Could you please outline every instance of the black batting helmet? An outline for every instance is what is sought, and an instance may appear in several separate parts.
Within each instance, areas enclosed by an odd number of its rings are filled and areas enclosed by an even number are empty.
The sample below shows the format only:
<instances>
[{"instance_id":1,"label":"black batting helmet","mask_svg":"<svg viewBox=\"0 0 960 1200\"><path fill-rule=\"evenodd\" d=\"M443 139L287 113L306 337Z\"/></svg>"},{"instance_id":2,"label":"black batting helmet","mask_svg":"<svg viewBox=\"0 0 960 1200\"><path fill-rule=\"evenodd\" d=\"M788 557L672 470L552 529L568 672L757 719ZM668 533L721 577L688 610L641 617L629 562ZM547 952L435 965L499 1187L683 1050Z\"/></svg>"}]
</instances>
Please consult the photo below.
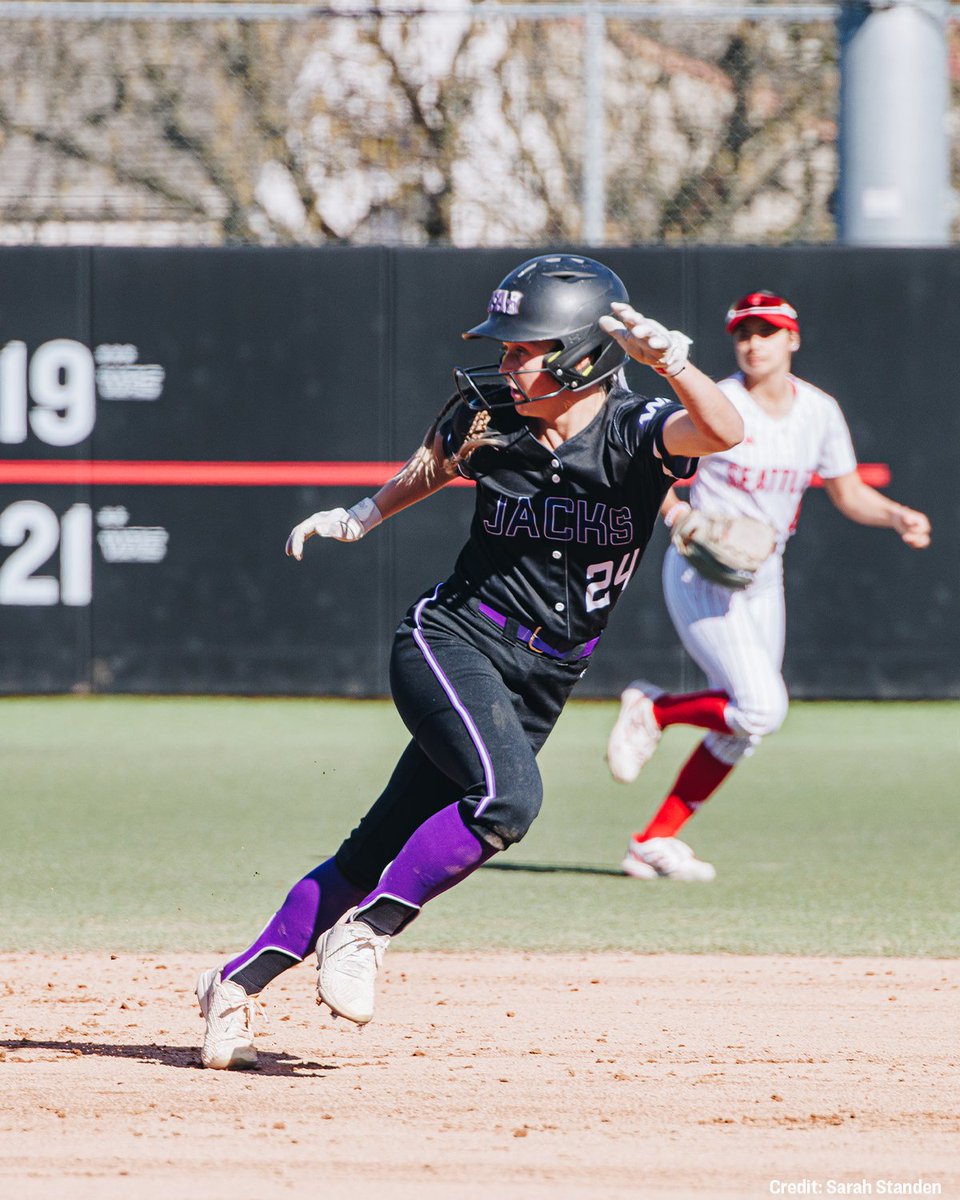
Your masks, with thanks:
<instances>
[{"instance_id":1,"label":"black batting helmet","mask_svg":"<svg viewBox=\"0 0 960 1200\"><path fill-rule=\"evenodd\" d=\"M611 302L628 302L628 293L622 281L612 270L595 260L571 254L549 254L530 259L511 271L494 290L487 307L487 319L461 335L466 339L488 338L501 342L553 341L559 345L547 358L543 368L563 388L576 390L595 385L623 367L628 357L615 341L599 327L599 318L610 313ZM469 378L490 368L478 368L461 372ZM578 369L584 359L590 360Z\"/></svg>"}]
</instances>

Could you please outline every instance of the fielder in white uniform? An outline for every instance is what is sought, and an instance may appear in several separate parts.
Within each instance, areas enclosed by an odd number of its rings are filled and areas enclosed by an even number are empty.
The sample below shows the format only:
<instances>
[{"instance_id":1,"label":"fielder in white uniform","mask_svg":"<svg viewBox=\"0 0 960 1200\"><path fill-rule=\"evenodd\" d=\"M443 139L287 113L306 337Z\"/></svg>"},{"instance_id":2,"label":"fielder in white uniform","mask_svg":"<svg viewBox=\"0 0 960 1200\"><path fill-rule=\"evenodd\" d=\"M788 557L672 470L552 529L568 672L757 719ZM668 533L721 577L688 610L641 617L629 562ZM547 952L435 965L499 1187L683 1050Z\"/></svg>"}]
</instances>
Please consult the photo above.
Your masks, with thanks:
<instances>
[{"instance_id":1,"label":"fielder in white uniform","mask_svg":"<svg viewBox=\"0 0 960 1200\"><path fill-rule=\"evenodd\" d=\"M663 588L670 616L686 650L707 676L708 689L697 693L669 694L645 681L635 680L622 694L620 712L607 746L611 772L620 782L632 782L655 749L664 729L676 723L700 727L709 731L686 763L649 825L633 836L622 866L626 873L641 879L712 880L716 871L675 834L764 736L778 731L785 718L789 700L782 673L785 625L782 552L796 525L801 501L815 474L821 476L828 496L841 513L857 523L894 529L908 546L920 549L930 544L930 524L926 515L893 501L861 481L847 424L835 399L790 373L792 355L801 345L797 312L785 299L767 292L754 292L740 299L727 313L726 330L732 334L739 371L718 384L742 415L746 435L734 449L704 457L690 491L689 506L669 491L660 510L668 527L691 506L708 514L750 517L764 521L776 534L776 548L747 588L735 591L707 580L671 544L663 564Z\"/></svg>"}]
</instances>

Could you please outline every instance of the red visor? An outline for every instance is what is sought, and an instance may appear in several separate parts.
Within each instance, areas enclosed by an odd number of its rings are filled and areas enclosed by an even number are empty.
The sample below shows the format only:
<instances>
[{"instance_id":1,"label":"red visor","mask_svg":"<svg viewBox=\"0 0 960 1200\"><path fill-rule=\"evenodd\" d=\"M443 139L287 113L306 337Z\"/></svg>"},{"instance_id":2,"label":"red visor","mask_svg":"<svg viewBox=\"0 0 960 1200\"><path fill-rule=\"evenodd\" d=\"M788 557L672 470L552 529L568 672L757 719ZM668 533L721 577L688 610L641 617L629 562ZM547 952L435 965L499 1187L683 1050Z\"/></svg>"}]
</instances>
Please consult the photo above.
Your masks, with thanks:
<instances>
[{"instance_id":1,"label":"red visor","mask_svg":"<svg viewBox=\"0 0 960 1200\"><path fill-rule=\"evenodd\" d=\"M784 328L799 332L798 315L796 309L788 302L781 297L769 292L755 292L746 295L734 303L726 314L726 330L729 334L743 321L750 317L758 317L779 328Z\"/></svg>"}]
</instances>

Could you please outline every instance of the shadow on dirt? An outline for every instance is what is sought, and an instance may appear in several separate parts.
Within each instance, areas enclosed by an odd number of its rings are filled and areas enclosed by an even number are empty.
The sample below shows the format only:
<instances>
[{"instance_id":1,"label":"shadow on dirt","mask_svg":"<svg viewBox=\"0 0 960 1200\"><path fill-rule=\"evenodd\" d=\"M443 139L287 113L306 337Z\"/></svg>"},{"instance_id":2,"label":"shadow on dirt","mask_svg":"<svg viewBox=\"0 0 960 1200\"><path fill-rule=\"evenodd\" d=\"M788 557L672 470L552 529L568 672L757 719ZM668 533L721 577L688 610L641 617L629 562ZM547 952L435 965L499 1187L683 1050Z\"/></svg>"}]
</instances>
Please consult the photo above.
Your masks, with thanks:
<instances>
[{"instance_id":1,"label":"shadow on dirt","mask_svg":"<svg viewBox=\"0 0 960 1200\"><path fill-rule=\"evenodd\" d=\"M30 1051L51 1052L64 1057L98 1057L130 1059L148 1063L158 1063L169 1067L202 1070L198 1048L159 1044L130 1044L58 1040L0 1039L0 1050L19 1056L13 1059L7 1058L7 1063L32 1061L29 1057ZM331 1064L301 1059L286 1054L258 1051L259 1067L245 1072L252 1075L302 1077L323 1077L340 1069L342 1064Z\"/></svg>"}]
</instances>

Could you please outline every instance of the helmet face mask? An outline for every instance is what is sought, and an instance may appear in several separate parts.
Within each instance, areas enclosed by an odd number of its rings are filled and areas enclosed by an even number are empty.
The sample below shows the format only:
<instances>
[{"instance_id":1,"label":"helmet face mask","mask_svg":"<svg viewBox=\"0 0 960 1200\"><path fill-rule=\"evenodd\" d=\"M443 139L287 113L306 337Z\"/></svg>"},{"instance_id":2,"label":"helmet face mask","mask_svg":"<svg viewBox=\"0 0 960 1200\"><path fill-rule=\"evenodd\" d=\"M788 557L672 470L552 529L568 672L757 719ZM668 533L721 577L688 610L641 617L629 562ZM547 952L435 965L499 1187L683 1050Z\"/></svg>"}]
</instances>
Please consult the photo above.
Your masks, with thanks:
<instances>
[{"instance_id":1,"label":"helmet face mask","mask_svg":"<svg viewBox=\"0 0 960 1200\"><path fill-rule=\"evenodd\" d=\"M505 408L514 408L519 405L552 398L569 389L566 384L558 384L553 391L534 397L527 396L523 401L515 400L512 393L506 391L507 380L513 381L518 392L527 395L518 378L525 375L540 376L546 372L545 367L532 370L502 371L497 363L470 368L454 368L455 386L462 400L473 410Z\"/></svg>"},{"instance_id":2,"label":"helmet face mask","mask_svg":"<svg viewBox=\"0 0 960 1200\"><path fill-rule=\"evenodd\" d=\"M575 391L595 386L620 369L627 362L627 354L598 325L600 317L609 314L611 302L628 302L627 289L612 270L593 260L576 255L554 254L530 259L509 273L491 295L486 320L463 334L464 339L489 338L503 343L554 342L556 348L547 355L539 373L548 373L558 385L552 396L566 390ZM506 377L494 364L471 368L456 368L454 373L459 392L472 407L499 407L486 401L480 383L489 383L495 374L501 383Z\"/></svg>"},{"instance_id":3,"label":"helmet face mask","mask_svg":"<svg viewBox=\"0 0 960 1200\"><path fill-rule=\"evenodd\" d=\"M537 377L549 372L545 366L504 371L502 366L504 355L502 350L499 362L471 368L455 367L453 372L456 388L462 400L475 412L484 409L511 408L538 400L550 399L567 390L567 385L558 383L554 390L541 395L520 400L515 399L513 392L508 391L508 386L511 382L516 390L526 397L526 390L521 382L522 376ZM556 349L547 353L557 354Z\"/></svg>"}]
</instances>

